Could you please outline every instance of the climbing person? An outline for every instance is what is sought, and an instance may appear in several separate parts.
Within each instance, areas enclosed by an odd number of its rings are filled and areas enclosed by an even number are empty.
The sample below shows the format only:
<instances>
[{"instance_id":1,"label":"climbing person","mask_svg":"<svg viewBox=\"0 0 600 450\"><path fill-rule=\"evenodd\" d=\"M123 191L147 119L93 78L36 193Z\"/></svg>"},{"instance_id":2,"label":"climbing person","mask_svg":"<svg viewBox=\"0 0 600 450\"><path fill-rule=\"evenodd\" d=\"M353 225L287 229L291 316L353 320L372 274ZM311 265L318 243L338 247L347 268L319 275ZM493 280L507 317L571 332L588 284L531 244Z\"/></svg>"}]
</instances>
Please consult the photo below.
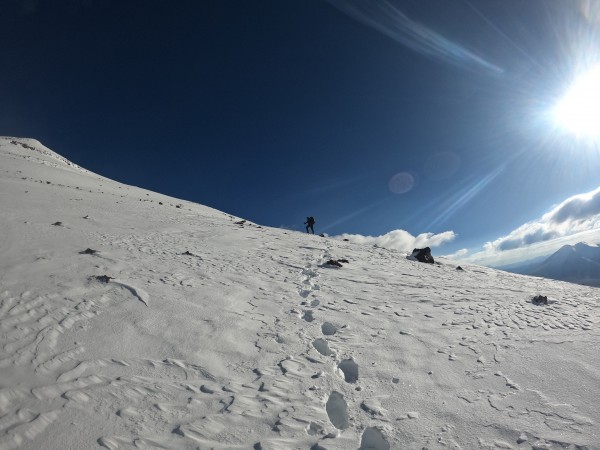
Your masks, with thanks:
<instances>
[{"instance_id":1,"label":"climbing person","mask_svg":"<svg viewBox=\"0 0 600 450\"><path fill-rule=\"evenodd\" d=\"M309 233L309 227L313 235L314 233L314 229L313 227L315 223L315 219L311 216L309 216L308 218L307 216L307 221L303 223L306 225L306 232Z\"/></svg>"}]
</instances>

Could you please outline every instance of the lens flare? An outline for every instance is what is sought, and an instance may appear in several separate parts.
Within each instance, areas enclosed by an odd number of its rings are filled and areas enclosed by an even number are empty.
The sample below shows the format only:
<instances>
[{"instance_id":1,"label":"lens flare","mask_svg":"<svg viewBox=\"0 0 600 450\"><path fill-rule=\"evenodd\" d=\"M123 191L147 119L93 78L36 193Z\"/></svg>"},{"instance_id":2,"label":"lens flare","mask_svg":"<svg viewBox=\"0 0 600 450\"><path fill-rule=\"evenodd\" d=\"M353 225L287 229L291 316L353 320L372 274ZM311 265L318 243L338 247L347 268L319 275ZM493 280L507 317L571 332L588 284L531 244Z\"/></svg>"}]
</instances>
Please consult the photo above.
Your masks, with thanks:
<instances>
[{"instance_id":1,"label":"lens flare","mask_svg":"<svg viewBox=\"0 0 600 450\"><path fill-rule=\"evenodd\" d=\"M415 51L429 57L465 67L478 68L496 75L502 74L504 70L476 53L409 17L392 3L386 0L371 1L361 0L326 0L331 4L350 16Z\"/></svg>"},{"instance_id":2,"label":"lens flare","mask_svg":"<svg viewBox=\"0 0 600 450\"><path fill-rule=\"evenodd\" d=\"M415 184L415 179L410 173L406 172L401 172L394 175L390 180L388 184L390 191L396 194L403 194L408 192L414 188Z\"/></svg>"}]
</instances>

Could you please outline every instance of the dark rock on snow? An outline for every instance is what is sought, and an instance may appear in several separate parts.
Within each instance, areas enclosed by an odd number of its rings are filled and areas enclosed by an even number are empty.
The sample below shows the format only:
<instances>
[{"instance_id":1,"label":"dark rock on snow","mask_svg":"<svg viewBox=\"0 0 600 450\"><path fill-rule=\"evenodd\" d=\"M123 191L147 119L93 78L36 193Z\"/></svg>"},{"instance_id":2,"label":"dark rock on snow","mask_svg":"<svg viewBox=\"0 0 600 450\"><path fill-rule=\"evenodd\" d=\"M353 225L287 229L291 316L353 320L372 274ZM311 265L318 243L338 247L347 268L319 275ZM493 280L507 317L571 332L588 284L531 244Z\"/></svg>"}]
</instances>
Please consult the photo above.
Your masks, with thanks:
<instances>
[{"instance_id":1,"label":"dark rock on snow","mask_svg":"<svg viewBox=\"0 0 600 450\"><path fill-rule=\"evenodd\" d=\"M420 262L433 264L434 263L434 259L431 254L431 251L429 247L426 247L422 249L414 249L411 255L414 258Z\"/></svg>"},{"instance_id":2,"label":"dark rock on snow","mask_svg":"<svg viewBox=\"0 0 600 450\"><path fill-rule=\"evenodd\" d=\"M112 279L114 279L114 277L112 277L105 275L101 275L99 276L91 277L94 278L98 281L103 283L107 283Z\"/></svg>"},{"instance_id":3,"label":"dark rock on snow","mask_svg":"<svg viewBox=\"0 0 600 450\"><path fill-rule=\"evenodd\" d=\"M337 267L343 267L341 263L337 260L330 259L330 260L325 263L325 265Z\"/></svg>"}]
</instances>

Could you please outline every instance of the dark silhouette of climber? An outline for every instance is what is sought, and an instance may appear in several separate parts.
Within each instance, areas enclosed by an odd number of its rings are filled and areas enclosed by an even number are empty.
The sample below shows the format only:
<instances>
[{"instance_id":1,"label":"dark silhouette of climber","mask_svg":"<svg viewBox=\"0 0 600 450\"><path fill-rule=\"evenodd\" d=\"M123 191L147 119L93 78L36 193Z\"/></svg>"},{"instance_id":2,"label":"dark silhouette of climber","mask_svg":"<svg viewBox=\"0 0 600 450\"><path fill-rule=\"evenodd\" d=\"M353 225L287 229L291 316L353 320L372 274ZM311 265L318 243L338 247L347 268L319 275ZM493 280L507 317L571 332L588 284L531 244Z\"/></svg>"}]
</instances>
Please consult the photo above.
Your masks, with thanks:
<instances>
[{"instance_id":1,"label":"dark silhouette of climber","mask_svg":"<svg viewBox=\"0 0 600 450\"><path fill-rule=\"evenodd\" d=\"M307 221L303 223L306 225L306 230L308 234L310 229L313 235L314 233L314 229L313 227L315 223L315 219L311 216L309 216L308 218L307 216Z\"/></svg>"}]
</instances>

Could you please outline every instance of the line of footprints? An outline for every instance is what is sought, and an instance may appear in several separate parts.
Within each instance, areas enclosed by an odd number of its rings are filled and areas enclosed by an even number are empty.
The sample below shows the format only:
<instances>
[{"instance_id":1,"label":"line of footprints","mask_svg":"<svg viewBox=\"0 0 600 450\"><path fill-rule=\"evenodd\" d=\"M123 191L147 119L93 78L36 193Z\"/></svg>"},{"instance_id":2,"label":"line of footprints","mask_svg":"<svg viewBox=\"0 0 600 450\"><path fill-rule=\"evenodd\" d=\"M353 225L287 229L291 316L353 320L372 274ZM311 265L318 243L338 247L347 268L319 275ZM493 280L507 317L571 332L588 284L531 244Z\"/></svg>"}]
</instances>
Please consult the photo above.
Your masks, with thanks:
<instances>
[{"instance_id":1,"label":"line of footprints","mask_svg":"<svg viewBox=\"0 0 600 450\"><path fill-rule=\"evenodd\" d=\"M302 303L304 308L301 313L301 318L308 322L314 322L314 309L308 309L309 306L314 308L320 305L320 301L315 297L314 292L320 290L320 286L313 281L319 275L309 262L302 272L303 276L302 285L298 294L305 299ZM347 404L342 393L332 390L326 403L326 410L329 420L336 429L343 430L349 428L350 424ZM376 450L389 450L390 446L381 431L375 427L369 427L363 432L359 450L371 449ZM359 368L357 363L351 358L338 361L337 366L347 383L357 383L359 376ZM312 346L322 355L328 357L337 355L329 347L328 341L324 338L317 338L312 341ZM326 321L321 324L321 331L324 336L332 336L337 333L338 327L332 323ZM308 430L308 434L316 434L323 430L318 424L311 423ZM315 444L310 450L326 450L319 445ZM331 258L327 253L322 256L325 261ZM323 373L317 373L313 378L319 378ZM312 300L307 299L312 295Z\"/></svg>"}]
</instances>

